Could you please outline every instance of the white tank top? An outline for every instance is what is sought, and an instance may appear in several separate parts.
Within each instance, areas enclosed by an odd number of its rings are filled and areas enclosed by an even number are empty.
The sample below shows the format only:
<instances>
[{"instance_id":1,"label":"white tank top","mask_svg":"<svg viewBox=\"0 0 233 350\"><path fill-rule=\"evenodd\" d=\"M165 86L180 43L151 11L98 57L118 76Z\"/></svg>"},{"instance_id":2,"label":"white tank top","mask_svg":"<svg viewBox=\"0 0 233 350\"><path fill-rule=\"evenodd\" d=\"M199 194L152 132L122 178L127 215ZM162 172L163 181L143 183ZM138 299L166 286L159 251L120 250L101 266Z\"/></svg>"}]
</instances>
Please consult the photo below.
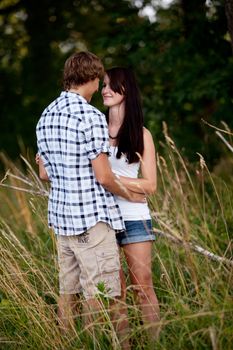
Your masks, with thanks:
<instances>
[{"instance_id":1,"label":"white tank top","mask_svg":"<svg viewBox=\"0 0 233 350\"><path fill-rule=\"evenodd\" d=\"M119 206L124 220L127 221L142 220L146 220L151 219L149 209L147 203L134 203L126 200L119 196L115 196L117 202ZM140 166L140 162L129 164L128 163L126 158L123 154L120 159L117 159L116 156L118 148L110 145L110 153L109 160L111 164L112 170L115 174L122 176L133 178L138 178L138 174Z\"/></svg>"}]
</instances>

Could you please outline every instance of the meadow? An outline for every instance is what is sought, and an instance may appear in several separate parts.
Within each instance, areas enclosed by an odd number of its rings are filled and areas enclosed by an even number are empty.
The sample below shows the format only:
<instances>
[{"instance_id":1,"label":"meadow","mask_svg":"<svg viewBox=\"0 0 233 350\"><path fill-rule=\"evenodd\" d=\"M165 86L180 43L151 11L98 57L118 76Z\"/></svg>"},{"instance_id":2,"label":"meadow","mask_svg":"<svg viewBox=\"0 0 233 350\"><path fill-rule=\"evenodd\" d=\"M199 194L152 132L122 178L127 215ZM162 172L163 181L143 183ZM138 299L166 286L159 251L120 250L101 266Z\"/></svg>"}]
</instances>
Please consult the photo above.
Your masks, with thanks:
<instances>
[{"instance_id":1,"label":"meadow","mask_svg":"<svg viewBox=\"0 0 233 350\"><path fill-rule=\"evenodd\" d=\"M140 321L140 313L134 301L129 280L127 301L131 332L132 350L195 349L231 350L233 346L233 304L232 273L233 269L232 250L233 210L233 181L232 177L233 163L232 153L226 148L225 159L210 172L203 157L197 154L197 163L191 164L182 157L176 146L165 130L163 149L163 156L157 154L158 176L158 190L149 200L156 238L153 248L153 276L155 289L160 303L161 317L159 324L161 330L157 343L149 345L146 333L146 326ZM34 157L25 151L23 157L13 162L1 153L1 161L6 171L2 176L0 193L0 349L9 350L21 349L52 350L94 349L99 350L120 349L120 345L108 316L108 301L103 298L102 303L103 311L101 316L92 327L86 327L82 322L82 309L78 313L75 330L65 335L60 334L57 324L58 271L54 233L47 228L47 203L48 185L41 182L37 175Z\"/></svg>"}]
</instances>

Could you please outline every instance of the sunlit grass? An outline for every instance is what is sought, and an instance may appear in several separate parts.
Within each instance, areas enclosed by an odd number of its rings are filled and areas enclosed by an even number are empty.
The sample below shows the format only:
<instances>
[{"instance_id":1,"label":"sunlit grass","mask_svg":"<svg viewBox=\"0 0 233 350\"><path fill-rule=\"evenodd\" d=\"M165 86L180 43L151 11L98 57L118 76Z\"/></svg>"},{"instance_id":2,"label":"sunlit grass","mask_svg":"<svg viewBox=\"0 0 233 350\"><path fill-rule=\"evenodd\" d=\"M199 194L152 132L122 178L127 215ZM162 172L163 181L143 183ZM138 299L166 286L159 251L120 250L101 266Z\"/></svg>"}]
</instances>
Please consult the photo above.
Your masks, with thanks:
<instances>
[{"instance_id":1,"label":"sunlit grass","mask_svg":"<svg viewBox=\"0 0 233 350\"><path fill-rule=\"evenodd\" d=\"M221 173L215 174L209 171L202 156L197 154L197 164L192 166L182 158L174 143L165 133L167 142L164 146L164 156L157 155L159 184L157 193L150 199L156 238L153 248L153 277L156 293L160 302L161 314L161 332L157 343L149 346L146 335L146 326L141 323L139 311L133 298L132 287L128 284L127 300L131 333L132 349L215 349L230 350L233 344L232 253L233 208L232 204L233 192L233 181L231 176L222 178ZM2 155L2 161L9 172L3 183L13 187L26 189L26 191L0 187L0 299L0 349L100 349L119 349L119 342L108 317L107 304L103 303L103 316L96 319L95 327L85 327L78 312L76 326L72 333L61 335L57 327L58 271L55 239L52 232L47 228L47 199L45 195L47 190L37 177L33 170L33 159L27 164L23 162L16 165ZM195 246L200 247L220 258L216 260L196 251Z\"/></svg>"}]
</instances>

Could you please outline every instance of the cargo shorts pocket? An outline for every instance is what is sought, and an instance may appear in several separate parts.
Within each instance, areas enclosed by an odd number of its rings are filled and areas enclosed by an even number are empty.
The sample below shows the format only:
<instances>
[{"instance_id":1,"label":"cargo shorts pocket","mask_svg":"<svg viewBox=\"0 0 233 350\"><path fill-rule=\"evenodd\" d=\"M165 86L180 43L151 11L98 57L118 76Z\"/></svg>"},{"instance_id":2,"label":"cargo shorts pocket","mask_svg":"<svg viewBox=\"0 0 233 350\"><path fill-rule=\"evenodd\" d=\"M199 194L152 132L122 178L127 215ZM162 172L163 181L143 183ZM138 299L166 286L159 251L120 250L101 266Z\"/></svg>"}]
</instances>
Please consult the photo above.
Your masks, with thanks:
<instances>
[{"instance_id":1,"label":"cargo shorts pocket","mask_svg":"<svg viewBox=\"0 0 233 350\"><path fill-rule=\"evenodd\" d=\"M96 256L98 267L101 275L102 274L107 274L112 272L119 271L120 267L120 265L119 256L117 251L112 249L107 248L104 250L105 249L97 250L96 252Z\"/></svg>"},{"instance_id":2,"label":"cargo shorts pocket","mask_svg":"<svg viewBox=\"0 0 233 350\"><path fill-rule=\"evenodd\" d=\"M120 268L120 264L118 252L115 248L115 250L107 248L104 251L104 249L97 251L96 252L96 258L99 272L98 283L103 283L104 285L104 292L108 294L109 296L113 297L120 296L121 294L120 276L119 272Z\"/></svg>"}]
</instances>

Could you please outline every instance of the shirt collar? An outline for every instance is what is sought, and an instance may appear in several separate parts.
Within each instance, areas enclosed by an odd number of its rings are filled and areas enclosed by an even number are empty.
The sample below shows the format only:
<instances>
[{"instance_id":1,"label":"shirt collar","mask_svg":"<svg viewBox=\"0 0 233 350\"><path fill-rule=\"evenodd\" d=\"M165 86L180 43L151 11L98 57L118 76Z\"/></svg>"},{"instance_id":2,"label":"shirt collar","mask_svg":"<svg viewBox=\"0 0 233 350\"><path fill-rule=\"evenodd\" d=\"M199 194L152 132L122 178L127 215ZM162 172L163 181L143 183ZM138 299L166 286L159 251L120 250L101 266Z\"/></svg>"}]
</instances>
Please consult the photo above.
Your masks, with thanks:
<instances>
[{"instance_id":1,"label":"shirt collar","mask_svg":"<svg viewBox=\"0 0 233 350\"><path fill-rule=\"evenodd\" d=\"M68 91L62 91L60 95L62 97L68 96L71 97L77 97L83 101L83 102L87 103L87 100L82 96L80 94Z\"/></svg>"}]
</instances>

